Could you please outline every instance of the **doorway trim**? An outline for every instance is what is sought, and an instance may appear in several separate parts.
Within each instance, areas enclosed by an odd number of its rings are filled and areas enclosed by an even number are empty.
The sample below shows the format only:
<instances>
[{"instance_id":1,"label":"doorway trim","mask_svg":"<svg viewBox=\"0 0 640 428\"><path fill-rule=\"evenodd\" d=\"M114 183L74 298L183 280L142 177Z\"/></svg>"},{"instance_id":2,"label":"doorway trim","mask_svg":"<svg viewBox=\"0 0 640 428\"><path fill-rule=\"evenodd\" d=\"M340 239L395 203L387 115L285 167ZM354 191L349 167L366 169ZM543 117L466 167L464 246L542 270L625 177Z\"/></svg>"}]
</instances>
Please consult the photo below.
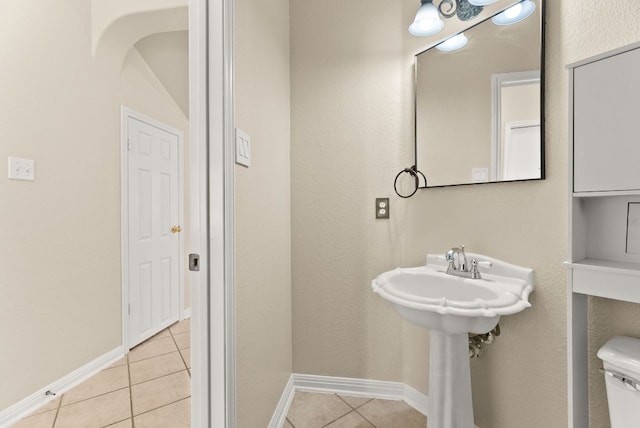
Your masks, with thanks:
<instances>
[{"instance_id":1,"label":"doorway trim","mask_svg":"<svg viewBox=\"0 0 640 428\"><path fill-rule=\"evenodd\" d=\"M178 201L178 224L184 225L184 193L185 188L184 171L184 137L181 131L123 105L121 109L121 260L122 266L121 270L122 280L122 343L125 354L129 352L131 340L129 327L130 323L128 307L130 303L129 298L130 285L129 280L129 238L128 234L129 226L129 166L128 119L134 119L160 129L176 135L178 139L178 187L180 194ZM184 284L185 266L183 256L178 258L178 269L180 273L178 277L178 320L184 319ZM184 238L181 232L178 237L180 256L184 255Z\"/></svg>"},{"instance_id":2,"label":"doorway trim","mask_svg":"<svg viewBox=\"0 0 640 428\"><path fill-rule=\"evenodd\" d=\"M191 272L192 312L192 367L197 376L192 377L192 427L236 428L235 367L234 251L234 124L233 87L233 0L189 0L190 162L191 231L188 252L200 254L200 272Z\"/></svg>"}]
</instances>

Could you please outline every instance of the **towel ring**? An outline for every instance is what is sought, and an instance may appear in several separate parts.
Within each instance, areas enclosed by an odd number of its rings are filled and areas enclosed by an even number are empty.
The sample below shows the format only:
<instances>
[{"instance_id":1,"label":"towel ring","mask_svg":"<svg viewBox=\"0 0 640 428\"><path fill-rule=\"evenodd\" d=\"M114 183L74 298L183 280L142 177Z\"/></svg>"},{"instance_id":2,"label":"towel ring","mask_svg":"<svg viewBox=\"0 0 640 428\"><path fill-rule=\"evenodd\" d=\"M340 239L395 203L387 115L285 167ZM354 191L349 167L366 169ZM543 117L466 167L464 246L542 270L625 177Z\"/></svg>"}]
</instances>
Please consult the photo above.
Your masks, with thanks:
<instances>
[{"instance_id":1,"label":"towel ring","mask_svg":"<svg viewBox=\"0 0 640 428\"><path fill-rule=\"evenodd\" d=\"M416 165L406 168L398 173L395 178L394 183L394 189L396 194L402 198L409 198L413 196L417 191L420 187L419 184L420 180L419 179L419 175L422 176L426 186L427 181L425 175L417 169ZM397 186L398 180L403 173L407 173L413 177L415 183L415 187L411 193L407 195L404 195L399 192Z\"/></svg>"}]
</instances>

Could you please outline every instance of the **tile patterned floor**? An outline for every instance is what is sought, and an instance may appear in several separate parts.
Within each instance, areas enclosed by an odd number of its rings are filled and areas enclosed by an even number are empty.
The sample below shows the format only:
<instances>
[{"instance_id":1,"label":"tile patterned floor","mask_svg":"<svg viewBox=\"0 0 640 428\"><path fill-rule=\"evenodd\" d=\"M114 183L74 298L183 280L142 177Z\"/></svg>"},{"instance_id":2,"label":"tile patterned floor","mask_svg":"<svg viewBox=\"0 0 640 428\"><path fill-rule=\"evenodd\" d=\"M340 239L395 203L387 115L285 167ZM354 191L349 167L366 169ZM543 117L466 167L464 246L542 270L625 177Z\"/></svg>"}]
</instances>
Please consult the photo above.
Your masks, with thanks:
<instances>
[{"instance_id":1,"label":"tile patterned floor","mask_svg":"<svg viewBox=\"0 0 640 428\"><path fill-rule=\"evenodd\" d=\"M398 401L374 399L335 394L327 394L303 392L296 392L283 428L421 428L425 428L427 424L426 417L402 401Z\"/></svg>"},{"instance_id":2,"label":"tile patterned floor","mask_svg":"<svg viewBox=\"0 0 640 428\"><path fill-rule=\"evenodd\" d=\"M13 426L18 428L190 428L190 385L191 381L190 348L190 320L185 320L170 327L131 350L127 356L56 399ZM332 394L296 392L283 428L426 428L426 417L402 401L383 400Z\"/></svg>"},{"instance_id":3,"label":"tile patterned floor","mask_svg":"<svg viewBox=\"0 0 640 428\"><path fill-rule=\"evenodd\" d=\"M190 428L190 385L191 381L190 346L190 320L184 320L164 330L131 350L128 355L81 384L59 397L13 426L13 428L134 428L163 428Z\"/></svg>"}]
</instances>

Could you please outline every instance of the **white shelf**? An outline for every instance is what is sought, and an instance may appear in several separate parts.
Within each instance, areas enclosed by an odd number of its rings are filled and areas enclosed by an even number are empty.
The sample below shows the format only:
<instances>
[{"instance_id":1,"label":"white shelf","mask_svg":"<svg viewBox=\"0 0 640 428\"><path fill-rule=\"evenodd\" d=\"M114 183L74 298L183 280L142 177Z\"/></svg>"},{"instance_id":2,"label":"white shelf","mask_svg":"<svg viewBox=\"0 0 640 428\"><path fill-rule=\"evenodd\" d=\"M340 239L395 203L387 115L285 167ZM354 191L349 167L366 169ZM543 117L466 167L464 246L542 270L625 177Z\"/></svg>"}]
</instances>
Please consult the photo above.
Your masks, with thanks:
<instances>
[{"instance_id":1,"label":"white shelf","mask_svg":"<svg viewBox=\"0 0 640 428\"><path fill-rule=\"evenodd\" d=\"M640 189L632 189L628 190L606 191L575 192L571 195L575 198L603 197L620 196L640 196Z\"/></svg>"},{"instance_id":2,"label":"white shelf","mask_svg":"<svg viewBox=\"0 0 640 428\"><path fill-rule=\"evenodd\" d=\"M577 293L637 303L640 303L640 264L591 259L585 259L578 262L570 263L566 264L572 271L572 292Z\"/></svg>"},{"instance_id":3,"label":"white shelf","mask_svg":"<svg viewBox=\"0 0 640 428\"><path fill-rule=\"evenodd\" d=\"M612 273L625 274L640 277L640 263L624 262L620 262L596 259L584 259L576 262L567 262L566 265L570 268L576 270L588 270Z\"/></svg>"}]
</instances>

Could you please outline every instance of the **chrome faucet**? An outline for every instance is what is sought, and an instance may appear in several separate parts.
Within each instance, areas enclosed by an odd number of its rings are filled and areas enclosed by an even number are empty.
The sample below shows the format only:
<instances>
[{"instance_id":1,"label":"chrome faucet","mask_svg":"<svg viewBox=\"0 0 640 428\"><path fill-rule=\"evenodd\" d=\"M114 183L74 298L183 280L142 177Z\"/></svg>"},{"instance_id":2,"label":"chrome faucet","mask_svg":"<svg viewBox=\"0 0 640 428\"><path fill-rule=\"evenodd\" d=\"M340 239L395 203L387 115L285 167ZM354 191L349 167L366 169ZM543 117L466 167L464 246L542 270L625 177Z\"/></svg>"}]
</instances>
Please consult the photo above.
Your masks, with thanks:
<instances>
[{"instance_id":1,"label":"chrome faucet","mask_svg":"<svg viewBox=\"0 0 640 428\"><path fill-rule=\"evenodd\" d=\"M464 249L464 244L459 248L455 247L450 249L445 255L448 265L446 273L452 275L467 278L476 279L480 279L481 277L478 267L478 262L474 259L472 260L470 270L468 267L466 255ZM456 254L457 256L457 265L456 262Z\"/></svg>"}]
</instances>

